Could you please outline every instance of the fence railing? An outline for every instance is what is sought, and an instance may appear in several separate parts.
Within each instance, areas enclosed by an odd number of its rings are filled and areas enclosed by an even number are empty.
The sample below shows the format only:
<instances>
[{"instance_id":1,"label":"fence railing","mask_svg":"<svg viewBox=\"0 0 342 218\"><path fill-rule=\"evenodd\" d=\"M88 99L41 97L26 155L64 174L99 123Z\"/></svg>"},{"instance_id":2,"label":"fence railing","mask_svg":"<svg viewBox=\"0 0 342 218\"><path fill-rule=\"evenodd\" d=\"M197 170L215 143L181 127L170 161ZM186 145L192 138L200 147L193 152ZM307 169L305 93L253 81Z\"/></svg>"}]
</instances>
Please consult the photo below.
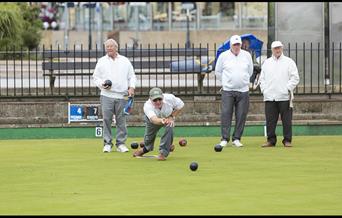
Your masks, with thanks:
<instances>
[{"instance_id":1,"label":"fence railing","mask_svg":"<svg viewBox=\"0 0 342 218\"><path fill-rule=\"evenodd\" d=\"M82 45L80 49L73 48L68 50L54 50L45 47L31 51L24 51L20 49L13 49L0 52L0 98L28 98L51 97L84 97L99 96L100 92L93 82L92 77L96 61L105 54L104 49L84 50ZM137 78L136 96L147 96L149 89L156 86L160 87L166 92L170 92L176 95L185 96L219 96L221 86L220 81L216 78L214 70L215 57L217 49L220 45L209 46L209 44L194 46L187 48L182 45L150 45L145 48L129 48L125 46L118 51L129 58L134 66ZM296 62L300 77L300 82L295 90L295 94L342 94L342 52L341 43L336 44L332 43L328 50L318 43L301 44L296 43L285 45L284 54L290 57ZM261 65L271 51L262 50L262 55L255 60ZM260 90L251 91L251 95L261 95Z\"/></svg>"}]
</instances>

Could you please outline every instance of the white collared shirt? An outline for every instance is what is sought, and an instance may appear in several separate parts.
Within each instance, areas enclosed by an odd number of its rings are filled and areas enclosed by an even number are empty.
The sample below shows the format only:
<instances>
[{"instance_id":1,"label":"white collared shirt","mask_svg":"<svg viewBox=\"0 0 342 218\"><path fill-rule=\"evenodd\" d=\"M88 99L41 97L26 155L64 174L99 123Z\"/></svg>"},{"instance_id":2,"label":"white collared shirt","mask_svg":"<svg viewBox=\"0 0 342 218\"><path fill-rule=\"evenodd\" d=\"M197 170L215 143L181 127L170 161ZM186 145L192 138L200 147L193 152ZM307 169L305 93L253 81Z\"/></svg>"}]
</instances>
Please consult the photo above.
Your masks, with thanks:
<instances>
[{"instance_id":1,"label":"white collared shirt","mask_svg":"<svg viewBox=\"0 0 342 218\"><path fill-rule=\"evenodd\" d=\"M289 100L289 91L293 91L298 84L300 79L299 78L298 70L295 62L290 58L282 54L278 59L274 56L267 59L263 62L260 78L260 88L262 93L264 97L264 101L285 101Z\"/></svg>"},{"instance_id":2,"label":"white collared shirt","mask_svg":"<svg viewBox=\"0 0 342 218\"><path fill-rule=\"evenodd\" d=\"M143 109L146 116L150 119L154 116L156 116L159 118L165 118L169 117L174 110L179 110L184 107L184 102L179 98L171 94L164 93L163 96L163 101L161 109L155 107L151 99L148 99L144 104L144 105Z\"/></svg>"},{"instance_id":3,"label":"white collared shirt","mask_svg":"<svg viewBox=\"0 0 342 218\"><path fill-rule=\"evenodd\" d=\"M246 51L241 49L238 55L233 54L230 49L220 54L215 67L215 74L222 84L223 91L235 91L244 92L249 91L250 78L253 73L253 62L250 53Z\"/></svg>"},{"instance_id":4,"label":"white collared shirt","mask_svg":"<svg viewBox=\"0 0 342 218\"><path fill-rule=\"evenodd\" d=\"M106 55L100 58L97 63L93 75L93 79L95 84L101 91L101 95L112 98L117 98L121 99L128 94L128 87L135 88L136 84L136 78L134 70L132 65L129 59L119 54L118 53L115 59L114 59ZM112 85L110 90L103 89L102 85L105 80L111 80Z\"/></svg>"}]
</instances>

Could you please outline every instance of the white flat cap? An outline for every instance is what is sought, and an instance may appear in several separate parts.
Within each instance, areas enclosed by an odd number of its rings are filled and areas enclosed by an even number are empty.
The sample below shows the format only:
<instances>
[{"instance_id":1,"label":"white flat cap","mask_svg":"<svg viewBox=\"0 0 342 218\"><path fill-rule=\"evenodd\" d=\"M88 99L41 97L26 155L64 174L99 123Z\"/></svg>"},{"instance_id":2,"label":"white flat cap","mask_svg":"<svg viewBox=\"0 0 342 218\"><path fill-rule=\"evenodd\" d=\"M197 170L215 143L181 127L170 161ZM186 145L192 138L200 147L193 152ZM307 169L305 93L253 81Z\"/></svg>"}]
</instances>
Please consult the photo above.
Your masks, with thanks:
<instances>
[{"instance_id":1,"label":"white flat cap","mask_svg":"<svg viewBox=\"0 0 342 218\"><path fill-rule=\"evenodd\" d=\"M279 41L273 41L271 45L271 47L272 49L276 47L283 47L283 44Z\"/></svg>"}]
</instances>

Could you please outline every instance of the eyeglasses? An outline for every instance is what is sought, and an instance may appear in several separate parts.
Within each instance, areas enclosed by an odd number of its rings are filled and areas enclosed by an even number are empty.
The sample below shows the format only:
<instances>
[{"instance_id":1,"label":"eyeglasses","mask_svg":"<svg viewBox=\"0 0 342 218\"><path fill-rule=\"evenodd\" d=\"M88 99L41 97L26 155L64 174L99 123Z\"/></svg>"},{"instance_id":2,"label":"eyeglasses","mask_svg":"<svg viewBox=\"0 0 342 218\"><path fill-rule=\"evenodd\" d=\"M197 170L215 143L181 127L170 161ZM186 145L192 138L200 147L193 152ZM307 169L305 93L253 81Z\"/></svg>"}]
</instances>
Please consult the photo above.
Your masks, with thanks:
<instances>
[{"instance_id":1,"label":"eyeglasses","mask_svg":"<svg viewBox=\"0 0 342 218\"><path fill-rule=\"evenodd\" d=\"M153 100L153 102L162 101L162 98L157 98Z\"/></svg>"}]
</instances>

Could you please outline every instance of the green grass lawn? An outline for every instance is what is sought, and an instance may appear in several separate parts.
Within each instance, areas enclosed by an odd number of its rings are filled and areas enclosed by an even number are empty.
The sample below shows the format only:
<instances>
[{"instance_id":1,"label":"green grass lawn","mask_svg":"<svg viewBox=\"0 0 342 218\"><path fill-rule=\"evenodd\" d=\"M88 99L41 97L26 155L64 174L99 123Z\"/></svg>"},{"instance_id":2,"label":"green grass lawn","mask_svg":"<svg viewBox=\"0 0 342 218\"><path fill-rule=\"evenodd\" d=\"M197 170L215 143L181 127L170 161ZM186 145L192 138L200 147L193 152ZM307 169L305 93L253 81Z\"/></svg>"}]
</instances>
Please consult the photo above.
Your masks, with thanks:
<instances>
[{"instance_id":1,"label":"green grass lawn","mask_svg":"<svg viewBox=\"0 0 342 218\"><path fill-rule=\"evenodd\" d=\"M274 148L261 148L260 145L265 141L264 137L244 137L241 142L245 144L244 148L227 147L221 152L215 152L213 148L220 138L214 137L187 137L188 144L185 148L178 145L165 162L153 159L140 159L132 157L132 150L127 153L102 153L102 139L0 140L0 215L31 215L35 214L48 215L86 214L91 215L148 215L193 215L197 214L228 215L242 214L255 215L269 214L300 215L314 214L333 215L342 214L342 136L294 136L293 148L285 148L279 145ZM199 165L198 171L189 170L189 164L195 160ZM141 141L141 138L129 138L127 145L134 141ZM151 154L157 154L158 144Z\"/></svg>"}]
</instances>

